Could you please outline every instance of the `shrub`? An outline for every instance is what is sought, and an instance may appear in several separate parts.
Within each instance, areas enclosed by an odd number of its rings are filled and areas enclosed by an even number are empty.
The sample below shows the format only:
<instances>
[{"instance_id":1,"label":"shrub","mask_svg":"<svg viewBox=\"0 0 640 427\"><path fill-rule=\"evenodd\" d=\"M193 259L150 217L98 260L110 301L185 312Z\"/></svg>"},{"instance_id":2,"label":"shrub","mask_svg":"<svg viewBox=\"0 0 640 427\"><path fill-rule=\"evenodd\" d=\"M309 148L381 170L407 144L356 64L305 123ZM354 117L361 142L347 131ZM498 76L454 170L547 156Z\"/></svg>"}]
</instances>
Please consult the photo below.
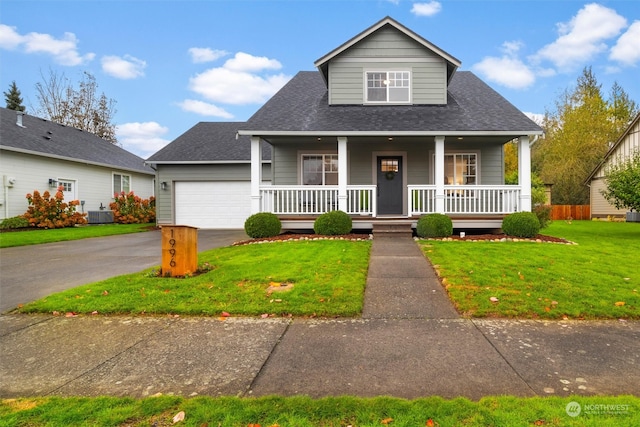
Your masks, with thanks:
<instances>
[{"instance_id":1,"label":"shrub","mask_svg":"<svg viewBox=\"0 0 640 427\"><path fill-rule=\"evenodd\" d=\"M272 237L281 233L281 223L278 217L272 213L264 212L262 213L257 213L252 215L245 221L244 228L247 235L252 238L259 238Z\"/></svg>"},{"instance_id":2,"label":"shrub","mask_svg":"<svg viewBox=\"0 0 640 427\"><path fill-rule=\"evenodd\" d=\"M547 227L552 221L551 215L552 213L552 207L549 205L536 205L533 210L538 219L540 224L540 228L543 229Z\"/></svg>"},{"instance_id":3,"label":"shrub","mask_svg":"<svg viewBox=\"0 0 640 427\"><path fill-rule=\"evenodd\" d=\"M142 223L150 223L155 222L156 218L155 211L155 199L152 195L149 199L142 199L135 195L132 191L128 193L123 192L114 194L114 201L110 203L109 207L114 213L114 222L123 224Z\"/></svg>"},{"instance_id":4,"label":"shrub","mask_svg":"<svg viewBox=\"0 0 640 427\"><path fill-rule=\"evenodd\" d=\"M423 215L418 221L416 229L417 235L420 237L447 237L452 235L453 231L453 227L451 219L446 215L434 213L436 214Z\"/></svg>"},{"instance_id":5,"label":"shrub","mask_svg":"<svg viewBox=\"0 0 640 427\"><path fill-rule=\"evenodd\" d=\"M7 218L3 220L0 224L0 229L14 229L25 228L29 227L29 221L22 216L17 216L15 217Z\"/></svg>"},{"instance_id":6,"label":"shrub","mask_svg":"<svg viewBox=\"0 0 640 427\"><path fill-rule=\"evenodd\" d=\"M59 187L53 198L47 190L42 195L36 190L31 194L26 194L29 204L28 211L22 216L28 221L30 226L42 228L58 228L71 227L77 224L85 224L87 221L84 213L76 212L76 206L79 205L79 201L75 200L65 203L62 187Z\"/></svg>"},{"instance_id":7,"label":"shrub","mask_svg":"<svg viewBox=\"0 0 640 427\"><path fill-rule=\"evenodd\" d=\"M511 236L526 238L535 237L540 230L541 225L535 213L531 212L518 212L506 216L503 221L502 228L504 233Z\"/></svg>"},{"instance_id":8,"label":"shrub","mask_svg":"<svg viewBox=\"0 0 640 427\"><path fill-rule=\"evenodd\" d=\"M352 220L349 215L342 211L337 210L322 214L314 221L314 230L316 234L323 235L341 235L350 233L352 229Z\"/></svg>"}]
</instances>

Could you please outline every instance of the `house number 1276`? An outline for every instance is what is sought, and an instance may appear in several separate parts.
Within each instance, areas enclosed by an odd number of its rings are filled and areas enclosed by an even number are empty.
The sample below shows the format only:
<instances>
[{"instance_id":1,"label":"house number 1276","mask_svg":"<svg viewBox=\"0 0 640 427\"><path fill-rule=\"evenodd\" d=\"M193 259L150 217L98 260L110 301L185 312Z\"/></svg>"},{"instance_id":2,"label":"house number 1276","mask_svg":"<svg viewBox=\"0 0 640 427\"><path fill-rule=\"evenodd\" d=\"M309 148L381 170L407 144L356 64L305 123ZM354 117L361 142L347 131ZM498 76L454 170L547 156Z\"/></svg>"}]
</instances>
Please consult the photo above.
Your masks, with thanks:
<instances>
[{"instance_id":1,"label":"house number 1276","mask_svg":"<svg viewBox=\"0 0 640 427\"><path fill-rule=\"evenodd\" d=\"M174 237L174 231L172 228L171 233L171 238L169 241L170 247L169 252L171 256L170 264L168 264L172 267L175 267L176 265L175 257L176 253L175 244L176 246L176 241Z\"/></svg>"}]
</instances>

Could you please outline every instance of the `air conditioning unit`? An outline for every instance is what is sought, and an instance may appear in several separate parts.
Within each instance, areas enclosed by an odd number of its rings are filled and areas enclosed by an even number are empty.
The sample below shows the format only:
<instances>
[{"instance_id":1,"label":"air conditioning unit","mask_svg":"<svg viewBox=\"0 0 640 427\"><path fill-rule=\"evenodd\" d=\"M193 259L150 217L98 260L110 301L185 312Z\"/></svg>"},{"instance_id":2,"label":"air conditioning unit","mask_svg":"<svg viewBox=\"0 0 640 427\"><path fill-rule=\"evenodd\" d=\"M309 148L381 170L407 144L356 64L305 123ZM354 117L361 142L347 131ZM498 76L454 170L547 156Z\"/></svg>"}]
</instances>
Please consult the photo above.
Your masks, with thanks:
<instances>
[{"instance_id":1,"label":"air conditioning unit","mask_svg":"<svg viewBox=\"0 0 640 427\"><path fill-rule=\"evenodd\" d=\"M88 211L87 219L89 224L101 224L112 223L114 222L113 211L109 210L103 211Z\"/></svg>"}]
</instances>

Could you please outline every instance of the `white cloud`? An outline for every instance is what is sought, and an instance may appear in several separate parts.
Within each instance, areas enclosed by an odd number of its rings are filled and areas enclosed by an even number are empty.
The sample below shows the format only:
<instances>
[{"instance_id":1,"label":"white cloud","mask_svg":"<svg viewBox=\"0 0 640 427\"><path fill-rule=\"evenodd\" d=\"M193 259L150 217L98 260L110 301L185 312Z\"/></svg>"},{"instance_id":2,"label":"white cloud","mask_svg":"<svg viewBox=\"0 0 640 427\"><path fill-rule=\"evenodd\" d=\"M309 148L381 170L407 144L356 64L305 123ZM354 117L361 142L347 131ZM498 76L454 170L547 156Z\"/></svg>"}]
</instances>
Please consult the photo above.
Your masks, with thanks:
<instances>
[{"instance_id":1,"label":"white cloud","mask_svg":"<svg viewBox=\"0 0 640 427\"><path fill-rule=\"evenodd\" d=\"M591 3L584 6L569 22L557 24L559 36L556 40L540 49L532 60L549 60L557 67L564 71L568 71L581 66L590 60L596 55L606 50L605 40L617 36L626 25L626 19L618 14L614 10L595 3Z\"/></svg>"},{"instance_id":2,"label":"white cloud","mask_svg":"<svg viewBox=\"0 0 640 427\"><path fill-rule=\"evenodd\" d=\"M640 21L636 20L618 40L615 46L611 50L609 58L625 65L631 66L640 61Z\"/></svg>"},{"instance_id":3,"label":"white cloud","mask_svg":"<svg viewBox=\"0 0 640 427\"><path fill-rule=\"evenodd\" d=\"M178 104L184 111L192 112L198 114L205 116L219 117L226 119L231 119L235 116L223 109L212 104L197 100L187 99Z\"/></svg>"},{"instance_id":4,"label":"white cloud","mask_svg":"<svg viewBox=\"0 0 640 427\"><path fill-rule=\"evenodd\" d=\"M213 50L209 48L200 48L194 47L187 50L191 56L193 63L200 63L211 62L215 61L220 58L228 55L228 52L221 50Z\"/></svg>"},{"instance_id":5,"label":"white cloud","mask_svg":"<svg viewBox=\"0 0 640 427\"><path fill-rule=\"evenodd\" d=\"M116 128L116 135L120 144L122 144L123 148L143 158L147 158L168 144L170 141L162 138L169 130L169 129L155 122L134 122L118 125Z\"/></svg>"},{"instance_id":6,"label":"white cloud","mask_svg":"<svg viewBox=\"0 0 640 427\"><path fill-rule=\"evenodd\" d=\"M487 80L492 81L507 87L514 89L524 89L532 85L535 81L535 74L520 59L505 57L500 58L496 57L486 57L478 63L472 66L472 68L482 74Z\"/></svg>"},{"instance_id":7,"label":"white cloud","mask_svg":"<svg viewBox=\"0 0 640 427\"><path fill-rule=\"evenodd\" d=\"M74 66L83 64L94 59L95 54L91 53L80 55L77 46L79 42L74 33L65 32L62 38L58 39L48 34L32 32L21 36L17 31L16 27L12 27L0 24L0 47L12 50L21 49L26 53L46 54L52 56L55 62L67 66Z\"/></svg>"},{"instance_id":8,"label":"white cloud","mask_svg":"<svg viewBox=\"0 0 640 427\"><path fill-rule=\"evenodd\" d=\"M103 71L110 76L122 79L133 79L144 76L144 70L146 67L146 62L130 55L125 55L124 57L112 56L104 56L101 61Z\"/></svg>"},{"instance_id":9,"label":"white cloud","mask_svg":"<svg viewBox=\"0 0 640 427\"><path fill-rule=\"evenodd\" d=\"M226 61L223 67L228 70L244 72L256 72L271 69L276 70L282 68L282 66L280 62L274 59L270 59L266 57L258 57L242 52L238 52L233 58Z\"/></svg>"},{"instance_id":10,"label":"white cloud","mask_svg":"<svg viewBox=\"0 0 640 427\"><path fill-rule=\"evenodd\" d=\"M257 57L239 51L232 59L227 60L223 66L209 69L191 78L189 84L189 89L210 101L235 105L256 104L263 103L282 87L291 77L282 73L276 74L261 73L261 71L278 69L282 67L279 61L263 57Z\"/></svg>"},{"instance_id":11,"label":"white cloud","mask_svg":"<svg viewBox=\"0 0 640 427\"><path fill-rule=\"evenodd\" d=\"M417 16L432 16L440 12L442 8L442 4L436 1L432 1L428 3L414 3L410 12Z\"/></svg>"}]
</instances>

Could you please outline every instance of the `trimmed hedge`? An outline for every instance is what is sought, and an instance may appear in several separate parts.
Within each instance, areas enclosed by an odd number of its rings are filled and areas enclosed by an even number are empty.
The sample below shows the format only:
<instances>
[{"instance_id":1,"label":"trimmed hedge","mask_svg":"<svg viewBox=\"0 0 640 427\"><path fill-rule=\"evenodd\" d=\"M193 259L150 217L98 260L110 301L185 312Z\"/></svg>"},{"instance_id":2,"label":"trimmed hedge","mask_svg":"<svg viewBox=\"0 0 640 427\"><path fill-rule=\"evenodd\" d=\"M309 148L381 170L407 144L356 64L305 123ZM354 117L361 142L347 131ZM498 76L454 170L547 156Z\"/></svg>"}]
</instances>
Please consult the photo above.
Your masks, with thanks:
<instances>
[{"instance_id":1,"label":"trimmed hedge","mask_svg":"<svg viewBox=\"0 0 640 427\"><path fill-rule=\"evenodd\" d=\"M22 216L15 216L17 217L12 217L4 219L0 224L0 229L13 229L26 228L30 225L28 220Z\"/></svg>"},{"instance_id":2,"label":"trimmed hedge","mask_svg":"<svg viewBox=\"0 0 640 427\"><path fill-rule=\"evenodd\" d=\"M342 235L350 233L352 229L352 220L350 216L344 212L338 210L325 213L319 216L314 223L314 230L316 234L323 235Z\"/></svg>"},{"instance_id":3,"label":"trimmed hedge","mask_svg":"<svg viewBox=\"0 0 640 427\"><path fill-rule=\"evenodd\" d=\"M516 237L529 238L535 237L539 233L541 226L539 220L535 213L531 212L518 212L506 216L503 221L502 225L502 229L505 234Z\"/></svg>"},{"instance_id":4,"label":"trimmed hedge","mask_svg":"<svg viewBox=\"0 0 640 427\"><path fill-rule=\"evenodd\" d=\"M245 220L244 228L247 235L252 238L260 238L271 237L279 235L281 231L281 221L275 214L266 212L254 214Z\"/></svg>"},{"instance_id":5,"label":"trimmed hedge","mask_svg":"<svg viewBox=\"0 0 640 427\"><path fill-rule=\"evenodd\" d=\"M453 231L453 227L451 219L446 215L434 213L422 216L417 223L416 231L418 236L430 238L439 237L448 237L452 235Z\"/></svg>"}]
</instances>

